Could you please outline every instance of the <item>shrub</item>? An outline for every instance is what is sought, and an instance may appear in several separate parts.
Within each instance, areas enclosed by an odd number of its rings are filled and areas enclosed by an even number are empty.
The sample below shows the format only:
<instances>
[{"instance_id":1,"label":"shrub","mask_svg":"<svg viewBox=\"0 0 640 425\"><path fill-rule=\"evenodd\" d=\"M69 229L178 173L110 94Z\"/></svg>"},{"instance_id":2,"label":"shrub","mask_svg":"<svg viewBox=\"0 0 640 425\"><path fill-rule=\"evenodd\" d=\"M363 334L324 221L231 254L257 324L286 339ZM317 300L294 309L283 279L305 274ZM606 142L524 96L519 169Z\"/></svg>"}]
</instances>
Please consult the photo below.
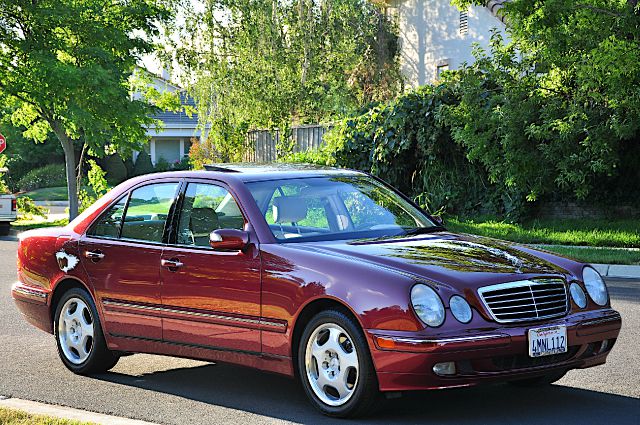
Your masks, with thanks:
<instances>
[{"instance_id":1,"label":"shrub","mask_svg":"<svg viewBox=\"0 0 640 425\"><path fill-rule=\"evenodd\" d=\"M161 157L157 159L156 164L154 168L154 171L159 172L163 172L168 171L172 168L171 167L169 163L164 157Z\"/></svg>"},{"instance_id":2,"label":"shrub","mask_svg":"<svg viewBox=\"0 0 640 425\"><path fill-rule=\"evenodd\" d=\"M147 152L143 150L143 151L139 153L134 165L133 174L134 176L138 176L154 172L154 168L150 156Z\"/></svg>"},{"instance_id":3,"label":"shrub","mask_svg":"<svg viewBox=\"0 0 640 425\"><path fill-rule=\"evenodd\" d=\"M19 180L16 185L21 191L30 191L41 188L66 186L67 184L64 164L50 164L43 167L34 169L30 171Z\"/></svg>"},{"instance_id":4,"label":"shrub","mask_svg":"<svg viewBox=\"0 0 640 425\"><path fill-rule=\"evenodd\" d=\"M121 157L117 154L107 156L100 161L103 169L106 173L106 178L109 183L114 186L122 182L127 179L127 169L124 162Z\"/></svg>"},{"instance_id":5,"label":"shrub","mask_svg":"<svg viewBox=\"0 0 640 425\"><path fill-rule=\"evenodd\" d=\"M362 115L339 122L326 136L329 149L334 151L335 165L367 171L382 178L412 197L426 209L432 211L445 211L449 213L463 213L486 211L496 212L508 209L500 191L489 183L485 172L481 167L467 160L464 149L452 139L450 129L440 115L444 106L457 103L457 99L450 87L444 84L436 87L425 86L403 96L388 104L378 106Z\"/></svg>"},{"instance_id":6,"label":"shrub","mask_svg":"<svg viewBox=\"0 0 640 425\"><path fill-rule=\"evenodd\" d=\"M18 212L23 218L30 219L34 216L38 216L46 218L48 211L47 209L41 206L36 205L34 201L31 198L24 196L17 198L16 203Z\"/></svg>"}]
</instances>

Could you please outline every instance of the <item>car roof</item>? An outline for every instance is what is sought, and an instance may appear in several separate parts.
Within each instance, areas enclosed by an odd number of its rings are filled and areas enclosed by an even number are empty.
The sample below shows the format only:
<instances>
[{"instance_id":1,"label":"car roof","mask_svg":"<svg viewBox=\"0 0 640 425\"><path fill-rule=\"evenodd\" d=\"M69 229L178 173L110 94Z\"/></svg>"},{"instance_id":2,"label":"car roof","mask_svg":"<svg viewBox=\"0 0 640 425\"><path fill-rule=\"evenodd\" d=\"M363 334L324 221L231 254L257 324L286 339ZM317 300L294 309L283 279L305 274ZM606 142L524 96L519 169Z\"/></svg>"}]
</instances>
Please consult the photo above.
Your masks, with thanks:
<instances>
[{"instance_id":1,"label":"car roof","mask_svg":"<svg viewBox=\"0 0 640 425\"><path fill-rule=\"evenodd\" d=\"M310 164L295 164L273 163L258 164L250 163L219 163L217 164L205 165L205 170L169 172L153 175L156 177L165 177L212 178L223 180L235 180L246 182L300 178L311 177L336 176L361 176L366 174L354 170L337 168L325 166L318 166Z\"/></svg>"}]
</instances>

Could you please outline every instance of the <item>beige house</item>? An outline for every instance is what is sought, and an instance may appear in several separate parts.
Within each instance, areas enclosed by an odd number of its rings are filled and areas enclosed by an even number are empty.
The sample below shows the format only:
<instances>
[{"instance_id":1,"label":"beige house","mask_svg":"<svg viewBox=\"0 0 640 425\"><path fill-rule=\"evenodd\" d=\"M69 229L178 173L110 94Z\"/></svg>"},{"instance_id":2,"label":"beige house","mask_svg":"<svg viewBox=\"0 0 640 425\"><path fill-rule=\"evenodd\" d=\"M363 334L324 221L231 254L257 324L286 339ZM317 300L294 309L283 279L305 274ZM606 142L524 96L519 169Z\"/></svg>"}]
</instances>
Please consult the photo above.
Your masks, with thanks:
<instances>
[{"instance_id":1,"label":"beige house","mask_svg":"<svg viewBox=\"0 0 640 425\"><path fill-rule=\"evenodd\" d=\"M464 62L469 63L473 61L472 49L474 42L486 48L489 42L493 28L505 34L505 25L499 11L506 0L491 0L484 6L475 6L466 11L462 12L450 4L449 0L388 0L387 12L396 22L399 27L402 69L409 85L414 87L434 82L443 70L456 69Z\"/></svg>"}]
</instances>

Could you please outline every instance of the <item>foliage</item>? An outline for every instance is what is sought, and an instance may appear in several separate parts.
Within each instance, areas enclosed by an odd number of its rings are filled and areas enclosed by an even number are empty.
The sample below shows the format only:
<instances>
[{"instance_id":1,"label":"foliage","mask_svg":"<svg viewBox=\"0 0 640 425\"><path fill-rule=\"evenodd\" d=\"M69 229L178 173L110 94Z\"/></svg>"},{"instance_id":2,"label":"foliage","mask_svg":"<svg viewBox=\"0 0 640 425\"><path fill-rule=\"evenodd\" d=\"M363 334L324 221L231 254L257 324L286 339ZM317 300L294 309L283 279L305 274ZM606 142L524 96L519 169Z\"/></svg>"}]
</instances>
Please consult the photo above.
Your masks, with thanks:
<instances>
[{"instance_id":1,"label":"foliage","mask_svg":"<svg viewBox=\"0 0 640 425\"><path fill-rule=\"evenodd\" d=\"M570 197L600 202L636 202L640 194L640 98L640 15L635 1L616 1L586 0L579 3L567 0L511 0L505 7L511 41L507 45L496 33L492 40L489 53L476 50L476 62L449 76L449 81L457 83L461 103L449 109L449 120L455 140L465 147L470 159L481 163L488 171L491 181L514 189L522 200L534 201L542 197L557 199ZM458 0L457 4L465 7L472 1Z\"/></svg>"},{"instance_id":2,"label":"foliage","mask_svg":"<svg viewBox=\"0 0 640 425\"><path fill-rule=\"evenodd\" d=\"M365 114L339 122L327 135L337 165L367 171L381 177L405 193L416 198L419 203L430 211L445 210L451 213L465 213L478 210L501 211L508 208L508 193L499 191L489 185L484 170L466 159L464 150L451 139L451 130L444 121L441 113L446 106L455 105L458 101L451 86L443 84L436 87L424 86L389 103L373 108Z\"/></svg>"},{"instance_id":3,"label":"foliage","mask_svg":"<svg viewBox=\"0 0 640 425\"><path fill-rule=\"evenodd\" d=\"M100 161L99 161L106 174L106 178L110 185L114 186L126 180L128 176L127 169L123 160L118 154L113 154L107 156Z\"/></svg>"},{"instance_id":4,"label":"foliage","mask_svg":"<svg viewBox=\"0 0 640 425\"><path fill-rule=\"evenodd\" d=\"M6 138L8 142L4 154L6 154L8 159L6 165L10 172L5 177L10 190L15 191L19 190L16 184L29 170L53 163L64 163L64 155L60 143L51 132L49 133L44 141L38 142L24 137L23 133L27 131L27 127L14 125L11 119L12 115L18 106L17 102L0 93L0 131Z\"/></svg>"},{"instance_id":5,"label":"foliage","mask_svg":"<svg viewBox=\"0 0 640 425\"><path fill-rule=\"evenodd\" d=\"M87 174L88 188L82 187L79 194L80 206L80 212L83 211L108 192L110 188L106 178L106 172L99 166L95 160L91 159L87 161L90 168Z\"/></svg>"},{"instance_id":6,"label":"foliage","mask_svg":"<svg viewBox=\"0 0 640 425\"><path fill-rule=\"evenodd\" d=\"M25 219L30 219L34 216L39 216L45 218L47 217L48 211L47 209L41 206L36 205L32 199L26 196L18 197L16 201L18 213Z\"/></svg>"},{"instance_id":7,"label":"foliage","mask_svg":"<svg viewBox=\"0 0 640 425\"><path fill-rule=\"evenodd\" d=\"M184 68L192 94L196 100L201 121L210 125L209 139L192 149L208 156L206 162L241 160L246 130L256 128L279 128L285 136L291 123L320 122L342 116L370 103L390 99L401 90L401 78L397 58L397 38L392 24L375 2L364 0L298 0L293 2L280 0L205 0L204 11L186 10L185 26L175 29L180 35L172 38L181 40L175 47L175 56ZM193 163L197 168L204 160L196 159Z\"/></svg>"},{"instance_id":8,"label":"foliage","mask_svg":"<svg viewBox=\"0 0 640 425\"><path fill-rule=\"evenodd\" d=\"M16 184L17 188L22 191L30 191L41 188L52 187L66 186L66 179L64 165L62 164L50 164L45 166L31 170L20 179Z\"/></svg>"},{"instance_id":9,"label":"foliage","mask_svg":"<svg viewBox=\"0 0 640 425\"><path fill-rule=\"evenodd\" d=\"M9 192L9 188L5 181L5 175L4 173L0 171L0 194L7 193ZM5 167L7 162L7 158L5 154L0 154L0 169Z\"/></svg>"},{"instance_id":10,"label":"foliage","mask_svg":"<svg viewBox=\"0 0 640 425\"><path fill-rule=\"evenodd\" d=\"M133 175L138 176L154 172L154 168L151 159L150 155L143 149L137 156L133 170Z\"/></svg>"},{"instance_id":11,"label":"foliage","mask_svg":"<svg viewBox=\"0 0 640 425\"><path fill-rule=\"evenodd\" d=\"M159 35L159 23L171 19L169 0L105 1L95 0L61 0L53 2L34 2L22 0L0 0L0 92L18 105L12 115L13 124L26 127L25 137L42 142L51 130L60 141L65 154L71 218L77 214L76 167L75 147L88 148L91 155L100 156L116 150L125 155L140 147L147 137L143 125L154 123L151 114L157 109L144 98L130 96L133 82L130 78L139 58L154 51L153 37Z\"/></svg>"}]
</instances>

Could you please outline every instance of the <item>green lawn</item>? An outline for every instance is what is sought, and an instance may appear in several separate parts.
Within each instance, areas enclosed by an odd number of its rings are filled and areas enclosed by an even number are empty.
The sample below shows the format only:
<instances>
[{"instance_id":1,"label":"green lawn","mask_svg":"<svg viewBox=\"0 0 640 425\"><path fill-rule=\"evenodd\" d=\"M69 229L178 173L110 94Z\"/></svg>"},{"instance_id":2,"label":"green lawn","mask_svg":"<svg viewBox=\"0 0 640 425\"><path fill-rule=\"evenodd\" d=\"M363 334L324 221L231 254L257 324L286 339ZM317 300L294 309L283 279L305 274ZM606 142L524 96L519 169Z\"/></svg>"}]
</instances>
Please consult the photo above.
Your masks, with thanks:
<instances>
[{"instance_id":1,"label":"green lawn","mask_svg":"<svg viewBox=\"0 0 640 425\"><path fill-rule=\"evenodd\" d=\"M530 244L570 245L609 247L640 248L640 220L627 219L623 220L592 220L588 219L564 220L536 220L523 224L513 224L488 218L472 219L466 219L448 218L446 225L448 229L457 232L469 233L501 239Z\"/></svg>"},{"instance_id":2,"label":"green lawn","mask_svg":"<svg viewBox=\"0 0 640 425\"><path fill-rule=\"evenodd\" d=\"M35 201L68 201L67 186L61 187L43 188L24 193L18 196L26 196L30 198Z\"/></svg>"},{"instance_id":3,"label":"green lawn","mask_svg":"<svg viewBox=\"0 0 640 425\"><path fill-rule=\"evenodd\" d=\"M615 264L640 265L640 250L619 249L592 247L571 247L548 245L541 245L539 248L559 254L563 256L571 258L581 262L603 264Z\"/></svg>"},{"instance_id":4,"label":"green lawn","mask_svg":"<svg viewBox=\"0 0 640 425\"><path fill-rule=\"evenodd\" d=\"M0 407L0 424L5 425L79 425L83 424L87 425L91 423L88 422L81 422L73 420L61 419L48 416L34 415L18 410Z\"/></svg>"},{"instance_id":5,"label":"green lawn","mask_svg":"<svg viewBox=\"0 0 640 425\"><path fill-rule=\"evenodd\" d=\"M68 224L68 219L63 219L54 221L30 220L19 220L12 223L11 225L13 229L19 232L37 228L51 227L55 227L64 226Z\"/></svg>"}]
</instances>

